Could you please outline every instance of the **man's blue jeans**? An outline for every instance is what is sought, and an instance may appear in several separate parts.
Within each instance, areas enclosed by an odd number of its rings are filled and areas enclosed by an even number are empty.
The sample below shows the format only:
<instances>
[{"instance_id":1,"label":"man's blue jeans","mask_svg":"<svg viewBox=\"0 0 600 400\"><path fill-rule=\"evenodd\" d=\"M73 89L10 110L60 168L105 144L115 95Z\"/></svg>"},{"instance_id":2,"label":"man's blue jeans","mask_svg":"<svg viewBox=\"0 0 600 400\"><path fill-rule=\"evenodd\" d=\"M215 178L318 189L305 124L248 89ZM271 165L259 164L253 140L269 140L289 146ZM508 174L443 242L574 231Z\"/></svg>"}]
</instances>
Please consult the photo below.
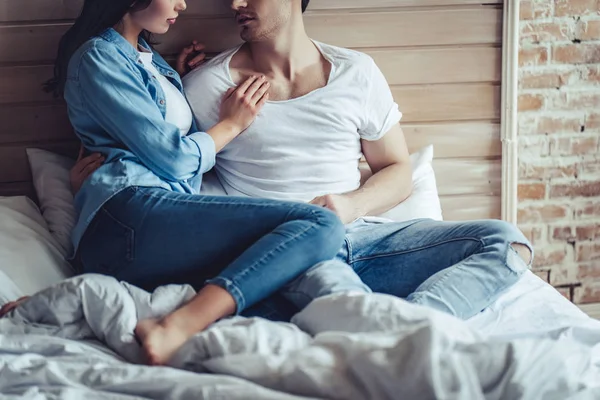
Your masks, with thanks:
<instances>
[{"instance_id":1,"label":"man's blue jeans","mask_svg":"<svg viewBox=\"0 0 600 400\"><path fill-rule=\"evenodd\" d=\"M376 223L359 220L347 227L345 243L335 259L317 265L288 285L277 295L248 310L244 315L265 317L276 320L287 320L298 310L317 297L342 291L377 292L398 296L411 302L431 307L465 319L477 314L497 299L502 292L515 283L528 268L528 263L522 259L512 245L521 244L528 247L533 257L533 249L522 233L513 225L497 220L486 220L466 222L441 222L423 219L397 223Z\"/></svg>"}]
</instances>

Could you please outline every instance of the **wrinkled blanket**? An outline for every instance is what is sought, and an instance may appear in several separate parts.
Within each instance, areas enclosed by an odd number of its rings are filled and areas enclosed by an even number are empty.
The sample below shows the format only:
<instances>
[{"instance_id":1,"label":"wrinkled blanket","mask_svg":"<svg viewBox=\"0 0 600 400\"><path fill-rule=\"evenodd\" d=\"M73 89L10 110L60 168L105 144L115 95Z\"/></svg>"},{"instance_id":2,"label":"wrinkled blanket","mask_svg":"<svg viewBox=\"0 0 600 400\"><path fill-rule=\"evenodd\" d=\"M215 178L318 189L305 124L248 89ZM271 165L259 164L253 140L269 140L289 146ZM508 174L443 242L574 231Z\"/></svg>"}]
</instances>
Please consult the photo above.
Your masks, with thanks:
<instances>
[{"instance_id":1,"label":"wrinkled blanket","mask_svg":"<svg viewBox=\"0 0 600 400\"><path fill-rule=\"evenodd\" d=\"M464 322L447 315L382 294L337 294L314 301L289 324L237 317L220 321L196 336L180 349L168 367L143 367L143 353L133 334L138 319L164 316L196 294L190 286L164 286L151 293L104 276L85 275L70 279L37 294L0 322L0 398L113 399L288 399L311 398L342 399L600 399L600 330L561 328L552 333L552 339L534 337L503 341L491 340L472 331Z\"/></svg>"}]
</instances>

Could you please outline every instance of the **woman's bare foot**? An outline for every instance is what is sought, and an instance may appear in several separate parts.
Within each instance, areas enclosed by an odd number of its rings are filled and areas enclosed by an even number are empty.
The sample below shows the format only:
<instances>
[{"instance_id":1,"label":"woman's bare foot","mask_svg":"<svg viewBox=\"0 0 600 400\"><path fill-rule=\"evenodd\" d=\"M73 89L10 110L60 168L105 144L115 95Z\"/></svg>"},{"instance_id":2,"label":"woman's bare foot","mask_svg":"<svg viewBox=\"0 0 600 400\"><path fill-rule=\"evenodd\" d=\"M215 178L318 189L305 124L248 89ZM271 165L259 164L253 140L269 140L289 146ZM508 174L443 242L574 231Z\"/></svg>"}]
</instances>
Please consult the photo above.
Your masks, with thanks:
<instances>
[{"instance_id":1,"label":"woman's bare foot","mask_svg":"<svg viewBox=\"0 0 600 400\"><path fill-rule=\"evenodd\" d=\"M8 303L4 305L0 309L0 318L4 317L6 315L16 308L21 304L30 298L30 296L24 296L26 297L22 297L17 300L13 302Z\"/></svg>"},{"instance_id":2,"label":"woman's bare foot","mask_svg":"<svg viewBox=\"0 0 600 400\"><path fill-rule=\"evenodd\" d=\"M184 330L180 329L176 326L166 324L165 320L149 319L139 321L135 329L135 333L144 348L149 364L157 366L164 365L168 362L181 346L183 346L191 336L187 334Z\"/></svg>"}]
</instances>

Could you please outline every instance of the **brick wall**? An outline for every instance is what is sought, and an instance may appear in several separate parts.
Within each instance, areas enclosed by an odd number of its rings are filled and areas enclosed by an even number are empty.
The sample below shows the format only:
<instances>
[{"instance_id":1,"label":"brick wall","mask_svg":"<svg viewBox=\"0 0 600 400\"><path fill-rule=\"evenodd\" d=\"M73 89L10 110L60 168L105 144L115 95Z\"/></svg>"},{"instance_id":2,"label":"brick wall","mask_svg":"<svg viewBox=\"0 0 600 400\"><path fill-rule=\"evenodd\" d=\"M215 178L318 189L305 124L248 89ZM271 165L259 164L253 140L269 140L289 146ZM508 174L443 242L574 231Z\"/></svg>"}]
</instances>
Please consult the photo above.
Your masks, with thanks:
<instances>
[{"instance_id":1,"label":"brick wall","mask_svg":"<svg viewBox=\"0 0 600 400\"><path fill-rule=\"evenodd\" d=\"M578 303L600 302L600 36L600 0L521 0L521 33L519 99L520 178L519 185L519 225L535 245L537 256L535 263L536 273L557 287L567 297Z\"/></svg>"}]
</instances>

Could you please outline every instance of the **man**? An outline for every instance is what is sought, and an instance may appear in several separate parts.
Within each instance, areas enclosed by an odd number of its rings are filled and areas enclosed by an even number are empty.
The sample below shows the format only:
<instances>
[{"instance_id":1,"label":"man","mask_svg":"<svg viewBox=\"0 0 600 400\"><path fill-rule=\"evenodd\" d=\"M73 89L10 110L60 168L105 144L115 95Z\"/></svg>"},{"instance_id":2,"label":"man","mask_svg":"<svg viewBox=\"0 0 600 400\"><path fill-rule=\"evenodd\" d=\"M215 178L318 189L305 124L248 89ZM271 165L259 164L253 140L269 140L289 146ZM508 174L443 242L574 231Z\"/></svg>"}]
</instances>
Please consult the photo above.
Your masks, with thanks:
<instances>
[{"instance_id":1,"label":"man","mask_svg":"<svg viewBox=\"0 0 600 400\"><path fill-rule=\"evenodd\" d=\"M409 155L403 133L398 123L401 117L386 80L371 58L364 54L312 41L305 32L302 15L311 0L232 0L232 6L244 44L223 53L186 76L184 80L185 91L200 128L207 129L218 121L220 100L226 91L252 75L264 75L271 84L268 102L253 125L217 155L216 174L228 195L265 197L277 199L306 201L326 207L337 213L347 227L346 244L336 259L350 265L373 291L405 297L410 301L431 306L463 318L472 316L493 302L503 290L513 284L532 261L532 250L522 233L510 224L499 221L448 223L423 220L398 223L377 223L363 217L379 215L397 205L410 195L412 187ZM362 185L358 163L362 153L374 174Z\"/></svg>"},{"instance_id":2,"label":"man","mask_svg":"<svg viewBox=\"0 0 600 400\"><path fill-rule=\"evenodd\" d=\"M374 291L398 296L467 319L493 302L503 290L515 283L532 261L532 250L523 234L512 225L499 221L482 221L454 223L425 220L389 223L368 219L394 207L410 195L412 187L409 155L403 133L399 125L401 114L382 73L368 55L312 41L305 33L302 15L311 0L232 0L232 5L244 44L223 53L186 76L184 83L187 96L200 128L206 130L218 122L220 102L225 93L251 75L265 75L271 84L270 99L253 125L217 155L216 174L226 195L263 197L287 200L308 201L331 209L348 225L345 244L334 261L315 267L288 287L286 298L292 298L296 304L306 304L316 296L341 290L368 290L363 283ZM295 310L282 298L272 298L245 314L286 320ZM362 184L358 166L362 154L374 174ZM179 64L195 49L193 45L183 51ZM72 172L84 169L83 163ZM74 181L85 178L86 172Z\"/></svg>"}]
</instances>

